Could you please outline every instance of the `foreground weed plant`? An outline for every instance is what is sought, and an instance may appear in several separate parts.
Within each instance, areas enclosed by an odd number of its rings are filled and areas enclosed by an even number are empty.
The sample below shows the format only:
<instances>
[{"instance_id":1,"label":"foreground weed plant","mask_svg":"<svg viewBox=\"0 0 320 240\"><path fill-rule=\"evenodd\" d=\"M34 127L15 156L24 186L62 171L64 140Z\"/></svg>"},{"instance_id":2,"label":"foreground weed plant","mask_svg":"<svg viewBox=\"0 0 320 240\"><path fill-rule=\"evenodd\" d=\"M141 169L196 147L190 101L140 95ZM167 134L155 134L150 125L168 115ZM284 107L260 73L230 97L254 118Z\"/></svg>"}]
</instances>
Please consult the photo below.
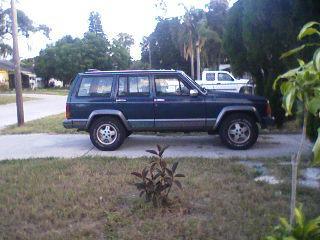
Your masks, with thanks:
<instances>
[{"instance_id":1,"label":"foreground weed plant","mask_svg":"<svg viewBox=\"0 0 320 240\"><path fill-rule=\"evenodd\" d=\"M156 158L150 162L149 166L144 168L141 173L137 172L130 173L143 181L135 184L135 185L140 192L140 196L141 198L144 194L146 202L152 202L155 207L162 206L168 204L168 196L174 183L179 189L182 189L182 184L177 178L185 177L184 174L175 173L178 165L178 161L174 163L170 169L167 163L162 157L164 153L168 146L163 147L157 144L157 150L145 150L154 155Z\"/></svg>"},{"instance_id":2,"label":"foreground weed plant","mask_svg":"<svg viewBox=\"0 0 320 240\"><path fill-rule=\"evenodd\" d=\"M264 240L320 240L320 216L316 218L309 221L306 221L305 217L302 211L302 207L295 209L295 223L293 226L289 224L287 220L283 218L280 218L280 223L279 225L275 227L273 236L269 236Z\"/></svg>"}]
</instances>

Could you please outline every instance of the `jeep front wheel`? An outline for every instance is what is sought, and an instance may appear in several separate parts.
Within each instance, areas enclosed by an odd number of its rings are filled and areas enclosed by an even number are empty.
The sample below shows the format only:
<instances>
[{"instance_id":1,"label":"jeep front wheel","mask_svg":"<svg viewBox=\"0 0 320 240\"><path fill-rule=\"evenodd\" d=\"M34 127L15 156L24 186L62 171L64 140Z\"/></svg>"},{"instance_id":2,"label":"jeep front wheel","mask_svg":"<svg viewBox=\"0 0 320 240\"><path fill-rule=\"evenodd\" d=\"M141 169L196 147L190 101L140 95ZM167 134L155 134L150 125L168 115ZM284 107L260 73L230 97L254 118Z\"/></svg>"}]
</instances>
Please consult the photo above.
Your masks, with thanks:
<instances>
[{"instance_id":1,"label":"jeep front wheel","mask_svg":"<svg viewBox=\"0 0 320 240\"><path fill-rule=\"evenodd\" d=\"M90 138L93 145L100 150L105 151L110 151L115 150L121 146L126 136L126 132L121 122L114 118L105 117L101 117L94 121L90 128Z\"/></svg>"},{"instance_id":2,"label":"jeep front wheel","mask_svg":"<svg viewBox=\"0 0 320 240\"><path fill-rule=\"evenodd\" d=\"M259 130L257 125L253 118L249 114L237 113L236 114L232 114L228 116L224 119L219 129L219 134L222 141L226 146L232 149L239 150L244 150L249 148L257 141Z\"/></svg>"}]
</instances>

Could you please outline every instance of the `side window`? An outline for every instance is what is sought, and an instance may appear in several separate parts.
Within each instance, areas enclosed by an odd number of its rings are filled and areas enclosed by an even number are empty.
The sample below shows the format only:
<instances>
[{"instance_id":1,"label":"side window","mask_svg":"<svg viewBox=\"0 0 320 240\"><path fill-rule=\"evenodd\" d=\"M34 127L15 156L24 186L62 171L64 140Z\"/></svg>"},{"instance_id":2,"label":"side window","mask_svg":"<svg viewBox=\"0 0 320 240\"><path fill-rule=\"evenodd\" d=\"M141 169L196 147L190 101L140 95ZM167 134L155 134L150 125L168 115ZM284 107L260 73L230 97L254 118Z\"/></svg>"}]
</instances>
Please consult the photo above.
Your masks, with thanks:
<instances>
[{"instance_id":1,"label":"side window","mask_svg":"<svg viewBox=\"0 0 320 240\"><path fill-rule=\"evenodd\" d=\"M148 76L131 76L125 77L121 76L120 78L119 76L118 87L118 95L121 96L148 96L150 93L150 81Z\"/></svg>"},{"instance_id":2,"label":"side window","mask_svg":"<svg viewBox=\"0 0 320 240\"><path fill-rule=\"evenodd\" d=\"M234 80L229 74L223 73L219 73L218 76L218 81L234 81Z\"/></svg>"},{"instance_id":3,"label":"side window","mask_svg":"<svg viewBox=\"0 0 320 240\"><path fill-rule=\"evenodd\" d=\"M81 97L87 97L102 96L100 97L106 96L110 96L111 94L113 79L113 77L97 77L94 76L90 77L83 77L78 91L78 96Z\"/></svg>"},{"instance_id":4,"label":"side window","mask_svg":"<svg viewBox=\"0 0 320 240\"><path fill-rule=\"evenodd\" d=\"M173 76L155 76L155 78L156 92L157 96L174 96L189 95L189 89L182 81L177 78Z\"/></svg>"},{"instance_id":5,"label":"side window","mask_svg":"<svg viewBox=\"0 0 320 240\"><path fill-rule=\"evenodd\" d=\"M215 73L207 73L206 76L206 80L209 81L215 81Z\"/></svg>"}]
</instances>

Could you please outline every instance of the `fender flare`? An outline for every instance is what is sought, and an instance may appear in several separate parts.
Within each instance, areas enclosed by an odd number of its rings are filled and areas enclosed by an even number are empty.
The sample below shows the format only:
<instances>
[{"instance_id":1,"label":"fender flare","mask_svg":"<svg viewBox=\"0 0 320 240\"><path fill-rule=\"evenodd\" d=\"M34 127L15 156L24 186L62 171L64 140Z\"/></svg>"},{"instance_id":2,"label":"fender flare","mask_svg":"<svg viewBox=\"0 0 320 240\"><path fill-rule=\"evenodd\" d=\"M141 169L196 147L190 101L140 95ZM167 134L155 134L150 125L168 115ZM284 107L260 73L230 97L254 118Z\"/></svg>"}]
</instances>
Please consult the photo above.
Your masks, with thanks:
<instances>
[{"instance_id":1,"label":"fender flare","mask_svg":"<svg viewBox=\"0 0 320 240\"><path fill-rule=\"evenodd\" d=\"M117 110L94 110L89 116L86 126L86 129L89 129L90 125L95 117L100 116L115 116L119 118L125 127L128 131L131 131L131 127L129 123L121 111Z\"/></svg>"},{"instance_id":2,"label":"fender flare","mask_svg":"<svg viewBox=\"0 0 320 240\"><path fill-rule=\"evenodd\" d=\"M216 129L219 125L223 118L227 113L234 112L250 112L254 114L257 119L257 122L261 123L261 118L258 112L254 106L227 106L229 107L224 107L219 114L216 120L214 125L214 129Z\"/></svg>"}]
</instances>

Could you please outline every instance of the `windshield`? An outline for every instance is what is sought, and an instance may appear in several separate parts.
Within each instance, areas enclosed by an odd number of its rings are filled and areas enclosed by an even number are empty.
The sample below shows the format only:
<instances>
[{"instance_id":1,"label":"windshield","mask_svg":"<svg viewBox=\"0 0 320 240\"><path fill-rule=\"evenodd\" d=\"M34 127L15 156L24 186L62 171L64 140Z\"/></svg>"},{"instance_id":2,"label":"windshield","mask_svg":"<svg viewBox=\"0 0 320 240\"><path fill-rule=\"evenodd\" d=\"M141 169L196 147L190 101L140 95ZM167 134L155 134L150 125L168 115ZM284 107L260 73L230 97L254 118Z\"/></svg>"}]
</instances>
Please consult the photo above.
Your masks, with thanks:
<instances>
[{"instance_id":1,"label":"windshield","mask_svg":"<svg viewBox=\"0 0 320 240\"><path fill-rule=\"evenodd\" d=\"M184 77L185 77L197 87L203 94L207 94L207 90L201 86L195 81L186 74L187 73L181 72Z\"/></svg>"}]
</instances>

